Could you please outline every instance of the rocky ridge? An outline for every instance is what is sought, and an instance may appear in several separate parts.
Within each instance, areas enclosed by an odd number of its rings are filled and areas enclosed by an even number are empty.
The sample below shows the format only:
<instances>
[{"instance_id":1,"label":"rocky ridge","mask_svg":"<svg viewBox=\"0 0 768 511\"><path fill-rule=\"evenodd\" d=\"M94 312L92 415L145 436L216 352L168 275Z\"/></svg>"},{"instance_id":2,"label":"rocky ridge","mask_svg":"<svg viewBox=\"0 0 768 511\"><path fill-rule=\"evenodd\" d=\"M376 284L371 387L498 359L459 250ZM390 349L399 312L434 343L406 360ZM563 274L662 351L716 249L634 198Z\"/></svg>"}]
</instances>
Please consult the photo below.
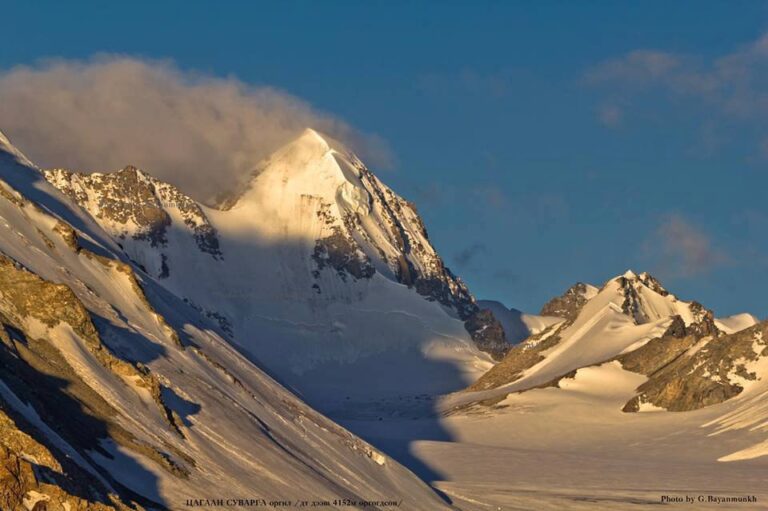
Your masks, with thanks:
<instances>
[{"instance_id":1,"label":"rocky ridge","mask_svg":"<svg viewBox=\"0 0 768 511\"><path fill-rule=\"evenodd\" d=\"M554 325L530 337L510 350L504 358L467 389L471 392L493 389L512 384L541 364L546 365L549 357L574 336L584 335L588 329L596 328L603 316L609 317L612 308L639 327L657 325L658 337L646 341L640 336L633 345L629 340L617 348L621 352L621 347L628 343L632 353L624 357L640 357L660 347L664 356L671 356L679 342L665 342L669 339L688 339L687 349L690 345L704 338L719 339L723 334L716 325L713 312L697 302L682 302L667 291L654 277L647 273L636 274L629 271L624 274L610 280L599 289L582 283L577 283L566 291L563 295L552 300L543 307L542 312L548 315L563 317L565 321ZM577 363L569 366L558 374L553 374L545 381L540 381L532 386L555 385L558 380L570 374L579 367ZM592 300L597 300L600 295L608 308L590 308L588 312L585 307ZM606 338L616 334L606 331L590 335ZM611 359L610 352L604 358L591 361L597 364ZM581 325L579 332L574 332L574 323ZM595 314L595 318L583 317L584 314ZM647 335L644 328L637 335Z\"/></svg>"},{"instance_id":2,"label":"rocky ridge","mask_svg":"<svg viewBox=\"0 0 768 511\"><path fill-rule=\"evenodd\" d=\"M638 412L647 405L672 411L688 411L723 402L740 394L748 384L768 375L760 374L754 368L760 361L768 359L768 321L729 335L703 335L698 331L682 336L667 336L653 340L637 350L617 358L625 369L646 375L649 379L637 389L638 394L624 406L624 412Z\"/></svg>"},{"instance_id":3,"label":"rocky ridge","mask_svg":"<svg viewBox=\"0 0 768 511\"><path fill-rule=\"evenodd\" d=\"M194 238L198 248L216 261L223 258L216 231L199 204L172 185L158 180L133 166L128 166L116 172L87 174L60 169L44 170L44 176L53 185L94 216L105 229L124 245L126 240L144 242L160 250L161 261L159 271L154 275L163 278L169 270L163 265L162 248L167 246L169 230L175 228L184 230ZM125 246L126 251L131 255L131 246Z\"/></svg>"}]
</instances>

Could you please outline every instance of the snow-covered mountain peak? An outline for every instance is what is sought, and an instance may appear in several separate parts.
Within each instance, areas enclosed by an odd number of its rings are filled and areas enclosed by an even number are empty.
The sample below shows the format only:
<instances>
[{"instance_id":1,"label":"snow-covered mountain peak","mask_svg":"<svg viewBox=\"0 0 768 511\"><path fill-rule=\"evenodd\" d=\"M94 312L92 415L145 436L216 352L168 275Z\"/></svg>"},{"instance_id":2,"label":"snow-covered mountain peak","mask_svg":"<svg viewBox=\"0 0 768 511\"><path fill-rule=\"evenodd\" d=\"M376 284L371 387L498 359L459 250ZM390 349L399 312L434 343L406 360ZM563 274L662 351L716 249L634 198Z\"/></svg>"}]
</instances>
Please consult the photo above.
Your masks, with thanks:
<instances>
[{"instance_id":1,"label":"snow-covered mountain peak","mask_svg":"<svg viewBox=\"0 0 768 511\"><path fill-rule=\"evenodd\" d=\"M659 281L647 272L637 273L630 270L621 275L610 279L601 289L599 294L607 297L638 325L649 323L679 315L686 326L698 325L703 329L702 333L706 332L717 333L713 313L698 302L693 301L689 302L678 299L674 294L669 293Z\"/></svg>"},{"instance_id":2,"label":"snow-covered mountain peak","mask_svg":"<svg viewBox=\"0 0 768 511\"><path fill-rule=\"evenodd\" d=\"M311 129L306 129L300 136L277 151L258 165L249 184L241 193L226 200L221 209L233 209L246 207L255 202L261 203L284 199L286 194L294 196L307 195L321 197L330 203L338 203L342 209L351 209L355 212L367 214L370 208L371 197L360 181L361 173L365 167L357 157L340 143Z\"/></svg>"},{"instance_id":3,"label":"snow-covered mountain peak","mask_svg":"<svg viewBox=\"0 0 768 511\"><path fill-rule=\"evenodd\" d=\"M432 245L416 208L385 185L355 156L342 145L312 130L307 130L261 163L246 189L226 207L211 208L199 204L171 186L132 167L108 174L82 174L59 169L45 172L47 179L91 214L135 264L160 281L163 287L219 324L223 332L295 388L324 398L329 392L316 381L328 379L326 387L337 386L349 392L350 382L324 378L353 362L378 368L378 359L389 360L398 355L418 369L418 381L407 382L408 391L454 390L464 384L467 375L489 362L479 349L499 358L510 348L502 328L490 311L480 311L466 285L449 271ZM382 393L402 392L403 384L382 371L378 378ZM443 367L453 364L461 368L457 376L446 378Z\"/></svg>"},{"instance_id":4,"label":"snow-covered mountain peak","mask_svg":"<svg viewBox=\"0 0 768 511\"><path fill-rule=\"evenodd\" d=\"M320 270L330 268L341 277L369 278L376 272L391 280L415 288L418 292L455 310L462 320L478 310L465 285L448 270L430 243L422 221L413 204L398 196L369 170L360 159L340 143L308 128L297 138L276 152L259 166L247 190L221 209L228 213L227 223L240 225L258 218L260 235L272 238L279 236L308 241L313 246L311 255Z\"/></svg>"},{"instance_id":5,"label":"snow-covered mountain peak","mask_svg":"<svg viewBox=\"0 0 768 511\"><path fill-rule=\"evenodd\" d=\"M647 272L642 272L638 274L631 270L627 270L623 275L615 277L614 280L620 281L620 284L624 286L644 286L663 296L670 294L668 292L657 279Z\"/></svg>"},{"instance_id":6,"label":"snow-covered mountain peak","mask_svg":"<svg viewBox=\"0 0 768 511\"><path fill-rule=\"evenodd\" d=\"M300 145L311 145L320 147L324 152L332 149L339 150L342 152L348 152L341 143L319 132L312 128L306 128L296 140L294 143Z\"/></svg>"},{"instance_id":7,"label":"snow-covered mountain peak","mask_svg":"<svg viewBox=\"0 0 768 511\"><path fill-rule=\"evenodd\" d=\"M0 394L0 495L2 509L177 509L183 500L199 496L202 487L212 495L263 495L288 502L309 495L332 495L355 501L383 500L399 494L417 509L441 509L443 502L413 475L363 441L307 407L237 351L192 306L162 287L174 279L200 286L200 281L222 279L214 269L227 263L195 247L199 215L209 212L174 188L131 168L108 174L88 175L64 171L39 171L0 147ZM156 281L126 262L125 254L135 257L165 256L172 273ZM217 303L236 294L252 301L243 288L221 286L206 289ZM300 336L305 332L298 320L282 340ZM262 279L253 278L245 284L266 294ZM157 234L156 238L121 236L125 227L133 234ZM255 326L247 332L255 338L265 333ZM276 264L264 271L265 276L281 271ZM229 274L244 279L239 266ZM258 452L257 458L230 454ZM183 261L191 264L181 276Z\"/></svg>"},{"instance_id":8,"label":"snow-covered mountain peak","mask_svg":"<svg viewBox=\"0 0 768 511\"><path fill-rule=\"evenodd\" d=\"M633 270L629 269L622 275L625 279L628 279L632 280L637 279L638 276L637 275Z\"/></svg>"}]
</instances>

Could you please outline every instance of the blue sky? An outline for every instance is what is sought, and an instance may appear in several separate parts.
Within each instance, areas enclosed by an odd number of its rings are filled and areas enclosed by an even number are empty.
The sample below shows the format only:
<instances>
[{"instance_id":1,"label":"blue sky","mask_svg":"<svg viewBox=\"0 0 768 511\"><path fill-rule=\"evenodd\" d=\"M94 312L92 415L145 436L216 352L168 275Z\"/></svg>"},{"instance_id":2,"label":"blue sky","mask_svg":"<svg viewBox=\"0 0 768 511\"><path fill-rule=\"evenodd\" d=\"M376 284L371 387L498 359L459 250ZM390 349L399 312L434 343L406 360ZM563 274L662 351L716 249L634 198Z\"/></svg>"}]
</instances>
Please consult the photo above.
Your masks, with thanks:
<instances>
[{"instance_id":1,"label":"blue sky","mask_svg":"<svg viewBox=\"0 0 768 511\"><path fill-rule=\"evenodd\" d=\"M19 2L4 6L0 68L7 69L52 57L85 60L98 53L122 54L147 59L171 59L181 69L283 90L387 143L390 164L378 157L373 170L400 194L415 202L424 217L433 243L478 297L500 299L508 305L532 311L577 280L599 283L629 268L652 271L679 297L698 300L723 315L747 310L761 317L768 316L768 205L768 87L768 4L761 2L636 2L326 2L232 2L225 8L212 2L96 3Z\"/></svg>"}]
</instances>

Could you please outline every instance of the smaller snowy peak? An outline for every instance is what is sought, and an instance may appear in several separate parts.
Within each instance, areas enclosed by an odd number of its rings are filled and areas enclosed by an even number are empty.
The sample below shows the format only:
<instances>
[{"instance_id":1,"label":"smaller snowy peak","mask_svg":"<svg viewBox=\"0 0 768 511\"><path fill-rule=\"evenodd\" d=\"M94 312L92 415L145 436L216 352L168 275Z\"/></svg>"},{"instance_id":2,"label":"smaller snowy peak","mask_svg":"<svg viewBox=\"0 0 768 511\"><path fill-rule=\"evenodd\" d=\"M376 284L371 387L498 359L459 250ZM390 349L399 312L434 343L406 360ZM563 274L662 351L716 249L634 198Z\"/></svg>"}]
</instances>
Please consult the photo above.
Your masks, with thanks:
<instances>
[{"instance_id":1,"label":"smaller snowy peak","mask_svg":"<svg viewBox=\"0 0 768 511\"><path fill-rule=\"evenodd\" d=\"M540 311L540 316L552 316L562 318L568 320L573 320L578 315L585 303L597 295L598 289L594 286L579 282L569 288L563 295L554 298L545 304Z\"/></svg>"},{"instance_id":2,"label":"smaller snowy peak","mask_svg":"<svg viewBox=\"0 0 768 511\"><path fill-rule=\"evenodd\" d=\"M127 241L148 243L151 247L159 249L167 246L170 229L175 226L193 236L199 249L215 259L222 257L216 232L200 205L170 184L157 180L138 168L130 165L116 172L87 174L61 169L47 169L43 171L46 180L65 194L93 216L103 228L124 245Z\"/></svg>"},{"instance_id":3,"label":"smaller snowy peak","mask_svg":"<svg viewBox=\"0 0 768 511\"><path fill-rule=\"evenodd\" d=\"M266 187L275 188L275 193L284 187L298 193L311 194L331 198L339 192L344 192L340 188L346 181L356 185L356 177L360 176L357 169L363 165L354 154L340 143L308 127L295 139L275 152L256 166L247 185L240 191L225 197L218 205L218 209L227 210L247 206L250 202L263 200L261 193Z\"/></svg>"},{"instance_id":4,"label":"smaller snowy peak","mask_svg":"<svg viewBox=\"0 0 768 511\"><path fill-rule=\"evenodd\" d=\"M690 334L717 335L719 331L715 323L713 312L696 301L687 302L680 300L664 288L660 282L647 272L638 274L630 270L625 273L610 280L600 289L600 294L615 294L618 298L613 300L621 309L628 316L638 325L651 323L663 319L679 316Z\"/></svg>"}]
</instances>

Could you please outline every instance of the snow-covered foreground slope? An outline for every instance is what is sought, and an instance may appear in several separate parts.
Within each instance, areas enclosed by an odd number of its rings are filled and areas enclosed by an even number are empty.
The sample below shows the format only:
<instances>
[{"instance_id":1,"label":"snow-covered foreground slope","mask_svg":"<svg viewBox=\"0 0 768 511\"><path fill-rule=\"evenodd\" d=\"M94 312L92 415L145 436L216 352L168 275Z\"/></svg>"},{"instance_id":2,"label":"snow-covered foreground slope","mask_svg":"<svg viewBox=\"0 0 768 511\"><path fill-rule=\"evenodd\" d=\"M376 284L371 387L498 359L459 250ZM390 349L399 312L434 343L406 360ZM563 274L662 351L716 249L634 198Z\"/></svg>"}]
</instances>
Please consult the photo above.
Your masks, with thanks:
<instances>
[{"instance_id":1,"label":"snow-covered foreground slope","mask_svg":"<svg viewBox=\"0 0 768 511\"><path fill-rule=\"evenodd\" d=\"M765 509L768 498L764 477L768 469L766 393L766 382L747 389L743 395L720 404L688 412L649 411L641 413L624 413L622 408L646 377L623 369L618 361L580 369L571 377L561 380L560 386L513 393L492 407L480 407L438 419L345 422L382 449L400 453L407 443L408 465L448 496L458 506L466 510L651 510L660 508L663 496L682 499L682 504L673 501L662 509ZM722 503L707 502L708 498L756 497L758 502ZM684 502L687 495L694 502Z\"/></svg>"},{"instance_id":2,"label":"snow-covered foreground slope","mask_svg":"<svg viewBox=\"0 0 768 511\"><path fill-rule=\"evenodd\" d=\"M309 129L295 141L273 155L258 168L247 187L215 208L198 205L171 187L131 168L112 174L81 175L59 170L46 172L48 180L80 204L119 243L129 257L156 279L163 287L218 323L222 335L229 338L252 360L258 361L280 380L323 409L354 408L357 402L456 391L473 381L493 364L490 357L477 347L501 357L508 347L499 328L484 328L493 317L477 316L478 307L462 282L450 273L431 245L413 205L397 196L344 148Z\"/></svg>"},{"instance_id":3,"label":"snow-covered foreground slope","mask_svg":"<svg viewBox=\"0 0 768 511\"><path fill-rule=\"evenodd\" d=\"M690 509L764 509L768 498L764 483L768 460L768 324L746 314L720 320L698 303L679 300L649 275L628 273L610 280L599 289L579 283L543 308L544 312L562 315L563 321L533 335L510 351L506 358L466 391L447 396L437 404L445 415L406 421L394 415L383 423L350 419L344 423L383 449L399 454L408 465L464 509L656 509L666 499L669 506Z\"/></svg>"},{"instance_id":4,"label":"snow-covered foreground slope","mask_svg":"<svg viewBox=\"0 0 768 511\"><path fill-rule=\"evenodd\" d=\"M29 510L39 499L48 501L49 509L106 509L132 507L184 509L186 499L335 500L401 501L409 509L441 509L445 504L423 483L395 461L308 407L232 348L198 312L121 259L119 244L72 201L46 182L42 174L0 136L0 483L0 508ZM253 289L259 284L252 282L235 290Z\"/></svg>"}]
</instances>

